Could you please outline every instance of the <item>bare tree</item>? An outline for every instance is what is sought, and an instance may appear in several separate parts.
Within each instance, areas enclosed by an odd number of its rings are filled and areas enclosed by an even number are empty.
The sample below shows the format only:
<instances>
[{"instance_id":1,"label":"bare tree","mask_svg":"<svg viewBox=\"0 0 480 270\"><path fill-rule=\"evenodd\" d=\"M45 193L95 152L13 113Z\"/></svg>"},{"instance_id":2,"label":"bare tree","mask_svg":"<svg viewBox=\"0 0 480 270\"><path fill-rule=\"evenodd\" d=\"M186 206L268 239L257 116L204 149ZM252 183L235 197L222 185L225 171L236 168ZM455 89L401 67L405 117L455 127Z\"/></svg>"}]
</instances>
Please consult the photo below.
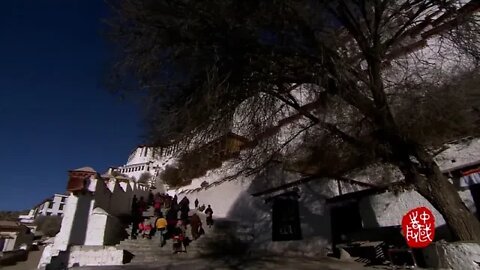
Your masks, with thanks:
<instances>
[{"instance_id":1,"label":"bare tree","mask_svg":"<svg viewBox=\"0 0 480 270\"><path fill-rule=\"evenodd\" d=\"M318 130L334 139L336 144L347 144L351 149L396 166L405 177L405 181L435 206L444 217L456 238L462 240L480 240L480 223L462 202L456 190L441 172L428 149L428 141L419 138L419 133L411 133L409 125L400 119L411 103L398 99L398 95L413 96L412 92L429 83L435 83L432 79L446 72L459 77L454 71L468 72L476 69L480 29L476 12L480 7L479 1L388 0L280 1L245 1L223 0L197 1L140 1L128 0L112 7L118 16L111 20L112 36L121 49L114 79L125 89L131 86L132 78L139 83L137 87L148 94L152 141L159 142L169 140L202 142L231 128L233 122L252 133L253 146L275 135L279 140L282 128L298 122L298 131ZM239 113L246 116L240 121L235 121ZM444 87L443 80L436 84L437 89ZM298 95L298 88L304 89L305 95ZM436 97L435 93L424 92L426 96ZM293 140L283 139L282 147Z\"/></svg>"}]
</instances>

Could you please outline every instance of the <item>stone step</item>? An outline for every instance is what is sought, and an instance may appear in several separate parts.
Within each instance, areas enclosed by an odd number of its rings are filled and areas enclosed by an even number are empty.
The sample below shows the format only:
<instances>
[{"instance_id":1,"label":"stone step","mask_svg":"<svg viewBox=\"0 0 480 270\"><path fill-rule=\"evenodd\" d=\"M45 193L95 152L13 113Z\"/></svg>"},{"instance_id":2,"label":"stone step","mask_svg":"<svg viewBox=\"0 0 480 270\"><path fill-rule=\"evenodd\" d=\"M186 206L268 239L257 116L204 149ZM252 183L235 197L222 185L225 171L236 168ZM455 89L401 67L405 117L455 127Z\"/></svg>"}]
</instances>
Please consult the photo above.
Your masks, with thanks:
<instances>
[{"instance_id":1,"label":"stone step","mask_svg":"<svg viewBox=\"0 0 480 270\"><path fill-rule=\"evenodd\" d=\"M160 241L153 241L155 242L145 243L136 243L134 242L120 243L115 246L143 246L147 247L158 246L160 245ZM211 238L206 238L201 240L199 239L188 242L191 244L199 242L216 240L217 239L224 239L222 238L215 238L209 239ZM172 241L173 240L170 239L166 240L166 243L172 243ZM229 238L226 238L223 240L228 241Z\"/></svg>"},{"instance_id":2,"label":"stone step","mask_svg":"<svg viewBox=\"0 0 480 270\"><path fill-rule=\"evenodd\" d=\"M119 244L133 244L144 245L157 244L159 240L158 238L154 238L152 239L129 239L121 241ZM203 241L204 239L213 240L217 239L219 240L223 240L232 239L233 237L232 235L228 234L221 234L218 233L214 234L209 234L203 235L196 240L193 240L193 242L198 241ZM167 241L170 240L169 238Z\"/></svg>"},{"instance_id":3,"label":"stone step","mask_svg":"<svg viewBox=\"0 0 480 270\"><path fill-rule=\"evenodd\" d=\"M171 241L167 241L165 246L164 247L160 247L159 243L151 244L147 245L139 244L120 244L115 246L118 248L127 249L125 248L133 249L137 249L141 250L146 249L162 249L167 246L171 246L172 244L172 242ZM202 244L203 243L196 241L194 241L189 243L189 246L197 246Z\"/></svg>"},{"instance_id":4,"label":"stone step","mask_svg":"<svg viewBox=\"0 0 480 270\"><path fill-rule=\"evenodd\" d=\"M156 257L162 257L171 254L173 250L171 249L160 252L142 252L128 251L132 254L137 257L145 257L149 256Z\"/></svg>"},{"instance_id":5,"label":"stone step","mask_svg":"<svg viewBox=\"0 0 480 270\"><path fill-rule=\"evenodd\" d=\"M187 249L187 253L181 252L174 254L171 250L168 254L164 254L163 256L142 255L137 255L132 258L132 263L137 262L143 262L162 261L168 260L182 258L191 258L196 256L198 255L191 252Z\"/></svg>"},{"instance_id":6,"label":"stone step","mask_svg":"<svg viewBox=\"0 0 480 270\"><path fill-rule=\"evenodd\" d=\"M170 245L166 246L162 247L164 248L158 249L123 249L132 253L133 254L137 253L138 254L162 254L166 252L168 252L167 253L172 251L172 246ZM202 249L199 247L195 247L187 246L187 247L188 250L197 251Z\"/></svg>"},{"instance_id":7,"label":"stone step","mask_svg":"<svg viewBox=\"0 0 480 270\"><path fill-rule=\"evenodd\" d=\"M161 256L136 256L132 258L131 263L146 262L156 262L173 260L177 260L183 258L192 258L198 256L195 254L193 254L187 251L187 253L180 252L180 253L173 254L173 251L168 254Z\"/></svg>"},{"instance_id":8,"label":"stone step","mask_svg":"<svg viewBox=\"0 0 480 270\"><path fill-rule=\"evenodd\" d=\"M122 249L132 251L151 251L149 250L161 252L164 248L156 247L147 247L129 246L120 246L116 248L118 249Z\"/></svg>"},{"instance_id":9,"label":"stone step","mask_svg":"<svg viewBox=\"0 0 480 270\"><path fill-rule=\"evenodd\" d=\"M164 247L154 246L149 247L133 246L116 246L117 249L122 249L130 251L141 252L164 252L162 251L171 249L172 245L171 243L167 243ZM201 245L188 245L188 248L195 249L195 250L203 248Z\"/></svg>"},{"instance_id":10,"label":"stone step","mask_svg":"<svg viewBox=\"0 0 480 270\"><path fill-rule=\"evenodd\" d=\"M120 242L116 247L120 249L126 250L134 255L131 264L140 264L170 261L173 262L181 258L192 258L197 257L202 254L209 254L212 242L219 244L223 242L227 243L231 243L234 237L231 236L238 236L233 229L235 228L235 223L227 220L220 220L219 218L211 229L204 225L205 234L200 237L200 238L189 243L187 247L187 253L181 253L173 254L172 240L168 239L164 247L160 247L159 238L147 239L142 238L134 239L127 239ZM205 217L201 215L202 219L205 225ZM131 231L132 226L130 225L127 229Z\"/></svg>"}]
</instances>

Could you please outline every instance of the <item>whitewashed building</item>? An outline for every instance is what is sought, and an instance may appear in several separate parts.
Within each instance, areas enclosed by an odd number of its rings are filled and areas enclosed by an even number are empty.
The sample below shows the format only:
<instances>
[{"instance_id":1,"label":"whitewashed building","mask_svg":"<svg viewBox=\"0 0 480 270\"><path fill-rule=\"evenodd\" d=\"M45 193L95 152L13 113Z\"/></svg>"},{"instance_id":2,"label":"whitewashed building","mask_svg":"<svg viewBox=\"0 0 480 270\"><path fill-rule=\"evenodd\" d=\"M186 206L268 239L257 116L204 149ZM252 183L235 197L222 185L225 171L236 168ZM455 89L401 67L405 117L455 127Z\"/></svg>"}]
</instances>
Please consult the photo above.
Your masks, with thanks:
<instances>
[{"instance_id":1,"label":"whitewashed building","mask_svg":"<svg viewBox=\"0 0 480 270\"><path fill-rule=\"evenodd\" d=\"M53 196L47 199L37 207L37 211L36 215L53 216L63 216L64 210L68 196L69 195L61 194L54 194Z\"/></svg>"},{"instance_id":2,"label":"whitewashed building","mask_svg":"<svg viewBox=\"0 0 480 270\"><path fill-rule=\"evenodd\" d=\"M121 263L123 256L122 251L114 251L109 253L103 246L113 245L118 243L126 237L125 229L127 225L122 221L122 217L130 215L133 196L147 198L150 189L145 185L135 182L128 178L106 174L100 175L92 167L83 167L78 169L69 171L67 190L70 194L66 202L60 231L56 236L53 243L45 247L38 267L42 268L51 263L65 263L70 268L75 261L88 261L88 256L92 255L92 249L82 248L80 252L77 247L95 247L95 253L107 252L112 256L112 260L103 263L116 264ZM69 250L75 249L75 258L71 258Z\"/></svg>"},{"instance_id":3,"label":"whitewashed building","mask_svg":"<svg viewBox=\"0 0 480 270\"><path fill-rule=\"evenodd\" d=\"M168 165L175 161L176 150L175 146L154 148L149 146L141 145L134 150L132 152L129 156L126 164L112 169L115 172L131 178L136 181L140 180L143 175L149 175L147 183L150 186L158 186L158 188L163 188L162 183L157 183L159 175L166 165Z\"/></svg>"},{"instance_id":4,"label":"whitewashed building","mask_svg":"<svg viewBox=\"0 0 480 270\"><path fill-rule=\"evenodd\" d=\"M284 170L281 164L274 164L257 176L241 176L232 181L226 181L229 175L235 174L235 161L224 162L221 168L207 172L205 176L193 180L190 185L178 189L173 192L181 199L186 195L194 208L193 202L198 199L200 204L211 205L216 219L227 219L235 222L239 228L251 234L251 247L259 251L306 256L324 256L331 250L333 245L346 241L361 240L378 240L387 239L391 233L401 237L398 227L404 214L415 207L426 206L434 211L437 229L436 240L448 237L444 219L428 201L415 191L404 190L392 191L382 175L392 169L381 166L373 166L361 171L356 172L342 179L318 178ZM446 149L435 158L444 173L451 176L463 201L472 212L476 212L480 202L480 186L476 175L480 173L480 152L477 151L480 146L480 139L471 138L445 145ZM392 182L402 180L401 174L394 172ZM451 175L461 171L467 175ZM210 184L206 187L200 187L205 182Z\"/></svg>"},{"instance_id":5,"label":"whitewashed building","mask_svg":"<svg viewBox=\"0 0 480 270\"><path fill-rule=\"evenodd\" d=\"M24 215L19 215L18 220L23 224L33 224L35 220L38 216L63 216L66 202L68 195L62 194L54 194L53 196L46 199L41 202L31 209L28 214Z\"/></svg>"}]
</instances>

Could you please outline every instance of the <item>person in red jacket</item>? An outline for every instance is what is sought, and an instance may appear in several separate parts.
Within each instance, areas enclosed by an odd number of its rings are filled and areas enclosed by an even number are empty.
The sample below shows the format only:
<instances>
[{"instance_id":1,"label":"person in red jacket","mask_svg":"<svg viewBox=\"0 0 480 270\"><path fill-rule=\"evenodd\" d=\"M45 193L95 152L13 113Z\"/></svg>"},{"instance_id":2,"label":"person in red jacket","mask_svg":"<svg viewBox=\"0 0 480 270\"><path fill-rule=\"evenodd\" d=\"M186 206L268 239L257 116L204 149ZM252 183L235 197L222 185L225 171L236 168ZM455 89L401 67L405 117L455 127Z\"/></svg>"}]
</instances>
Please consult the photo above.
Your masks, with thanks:
<instances>
[{"instance_id":1,"label":"person in red jacket","mask_svg":"<svg viewBox=\"0 0 480 270\"><path fill-rule=\"evenodd\" d=\"M162 206L162 201L160 196L157 196L159 197L155 198L154 203L154 207L155 215L157 215L158 216L161 212L162 214L161 210Z\"/></svg>"},{"instance_id":2,"label":"person in red jacket","mask_svg":"<svg viewBox=\"0 0 480 270\"><path fill-rule=\"evenodd\" d=\"M139 230L142 236L142 238L146 238L150 239L151 237L150 232L151 234L152 226L147 218L141 223L139 225Z\"/></svg>"}]
</instances>

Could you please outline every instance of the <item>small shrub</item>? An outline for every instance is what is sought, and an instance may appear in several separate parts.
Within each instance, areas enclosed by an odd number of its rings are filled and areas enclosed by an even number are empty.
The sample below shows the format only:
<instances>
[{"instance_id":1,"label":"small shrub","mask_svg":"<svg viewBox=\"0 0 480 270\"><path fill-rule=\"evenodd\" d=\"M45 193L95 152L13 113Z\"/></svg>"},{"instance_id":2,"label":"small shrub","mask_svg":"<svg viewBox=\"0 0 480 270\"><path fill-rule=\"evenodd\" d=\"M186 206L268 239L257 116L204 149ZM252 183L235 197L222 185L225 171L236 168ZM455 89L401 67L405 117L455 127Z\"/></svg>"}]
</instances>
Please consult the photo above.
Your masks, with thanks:
<instances>
[{"instance_id":1,"label":"small shrub","mask_svg":"<svg viewBox=\"0 0 480 270\"><path fill-rule=\"evenodd\" d=\"M139 178L138 183L147 184L148 184L148 182L152 179L152 175L148 172L145 172L141 174Z\"/></svg>"},{"instance_id":2,"label":"small shrub","mask_svg":"<svg viewBox=\"0 0 480 270\"><path fill-rule=\"evenodd\" d=\"M60 230L61 226L62 218L61 216L39 216L35 221L36 226L37 224L37 230L42 232L45 235L50 237L54 237Z\"/></svg>"}]
</instances>

